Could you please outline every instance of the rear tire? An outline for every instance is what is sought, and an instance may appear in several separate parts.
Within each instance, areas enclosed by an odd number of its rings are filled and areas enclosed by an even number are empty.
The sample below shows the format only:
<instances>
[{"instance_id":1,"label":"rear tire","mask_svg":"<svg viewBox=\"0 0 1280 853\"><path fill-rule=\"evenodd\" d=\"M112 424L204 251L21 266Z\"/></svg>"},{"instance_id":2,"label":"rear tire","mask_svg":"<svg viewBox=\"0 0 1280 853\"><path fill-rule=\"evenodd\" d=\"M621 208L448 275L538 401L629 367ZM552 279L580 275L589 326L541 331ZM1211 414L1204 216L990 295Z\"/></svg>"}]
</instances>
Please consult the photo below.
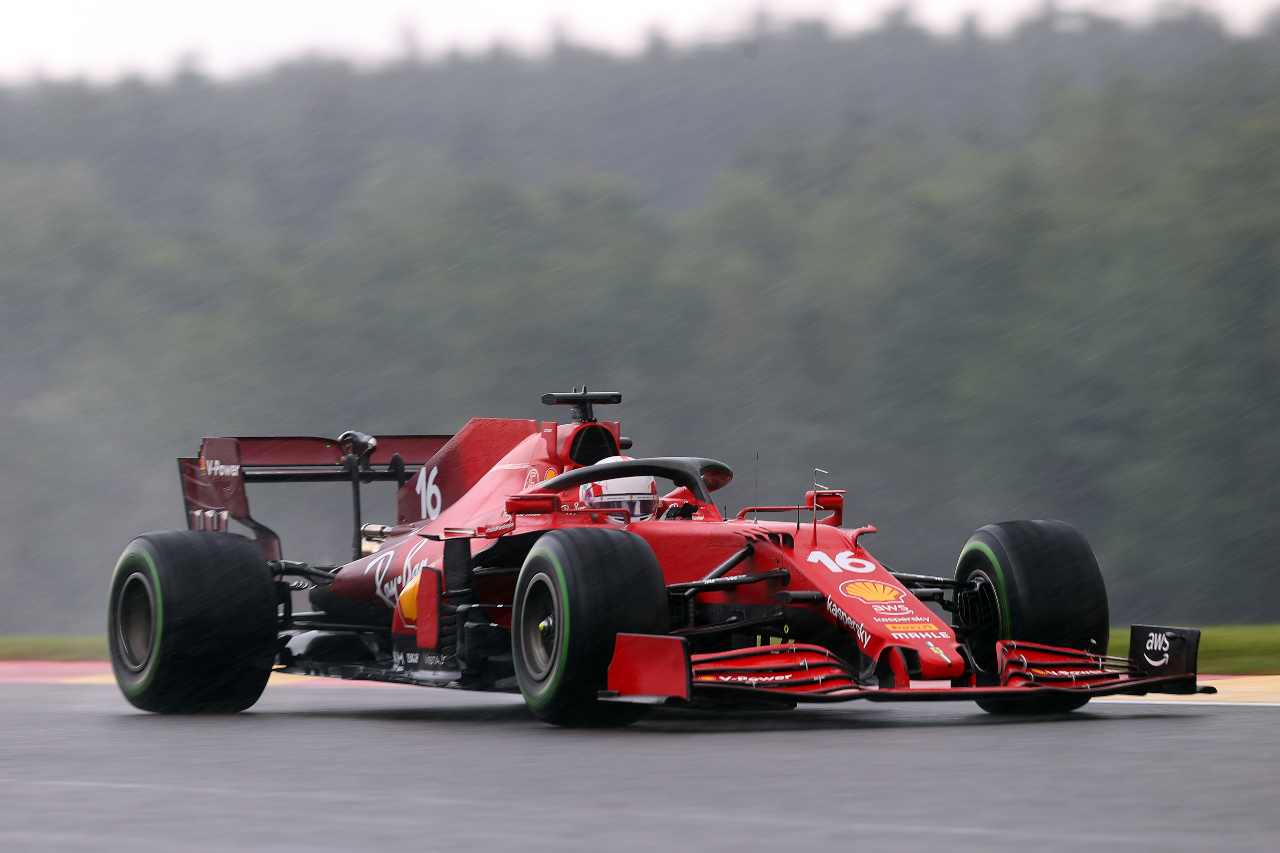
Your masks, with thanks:
<instances>
[{"instance_id":1,"label":"rear tire","mask_svg":"<svg viewBox=\"0 0 1280 853\"><path fill-rule=\"evenodd\" d=\"M604 688L617 633L666 634L670 628L665 583L659 564L648 544L638 537L622 531L596 528L574 528L549 532L538 540L524 561L515 589L512 626L513 663L519 687L530 710L541 720L559 726L616 726L632 723L644 713L643 706L598 701L598 692Z\"/></svg>"},{"instance_id":2,"label":"rear tire","mask_svg":"<svg viewBox=\"0 0 1280 853\"><path fill-rule=\"evenodd\" d=\"M111 582L108 621L108 646L117 683L128 701L139 709L161 713L234 713L248 708L258 700L269 678L277 646L277 610L273 579L257 546L245 538L228 534L187 531L148 533L134 539L120 557Z\"/></svg>"},{"instance_id":3,"label":"rear tire","mask_svg":"<svg viewBox=\"0 0 1280 853\"><path fill-rule=\"evenodd\" d=\"M1083 534L1062 521L1040 520L990 524L976 531L963 548L956 570L956 580L964 583L975 579L988 588L995 607L993 616L976 625L966 627L964 638L973 658L988 681L994 683L996 640L1021 640L1106 654L1109 635L1109 616L1106 590L1096 558ZM1087 704L1088 696L1060 695L1028 700L976 700L980 707L992 714L1048 714L1069 712Z\"/></svg>"}]
</instances>

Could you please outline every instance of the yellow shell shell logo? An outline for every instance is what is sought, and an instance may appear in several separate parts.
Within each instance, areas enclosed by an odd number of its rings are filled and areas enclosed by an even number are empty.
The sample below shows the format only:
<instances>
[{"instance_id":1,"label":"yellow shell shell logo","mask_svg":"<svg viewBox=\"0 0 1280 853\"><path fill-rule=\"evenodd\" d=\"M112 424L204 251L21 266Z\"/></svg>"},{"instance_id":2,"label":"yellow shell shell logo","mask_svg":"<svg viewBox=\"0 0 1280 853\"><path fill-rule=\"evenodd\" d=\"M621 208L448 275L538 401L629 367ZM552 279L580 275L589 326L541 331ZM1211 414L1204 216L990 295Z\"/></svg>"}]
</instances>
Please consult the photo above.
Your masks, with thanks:
<instances>
[{"instance_id":1,"label":"yellow shell shell logo","mask_svg":"<svg viewBox=\"0 0 1280 853\"><path fill-rule=\"evenodd\" d=\"M849 581L841 584L840 590L843 595L857 599L865 603L881 603L899 601L902 597L902 590L879 581L865 580Z\"/></svg>"}]
</instances>

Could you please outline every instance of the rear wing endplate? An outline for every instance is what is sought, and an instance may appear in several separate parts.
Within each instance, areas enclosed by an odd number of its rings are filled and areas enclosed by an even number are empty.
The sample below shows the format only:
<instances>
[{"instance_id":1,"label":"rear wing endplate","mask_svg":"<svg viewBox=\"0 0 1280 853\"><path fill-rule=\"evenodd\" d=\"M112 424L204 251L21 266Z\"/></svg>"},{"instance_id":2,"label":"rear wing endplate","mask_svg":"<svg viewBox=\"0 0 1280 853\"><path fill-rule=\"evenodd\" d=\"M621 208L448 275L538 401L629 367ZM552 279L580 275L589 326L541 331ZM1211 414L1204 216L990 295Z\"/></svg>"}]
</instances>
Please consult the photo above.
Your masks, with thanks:
<instances>
[{"instance_id":1,"label":"rear wing endplate","mask_svg":"<svg viewBox=\"0 0 1280 853\"><path fill-rule=\"evenodd\" d=\"M281 559L279 535L251 517L245 486L247 482L299 483L348 482L355 488L358 514L358 485L373 482L394 482L401 486L451 439L451 435L376 435L376 446L365 455L356 455L336 440L317 437L204 437L198 457L177 459L188 528L194 530L225 531L231 519L252 530L267 559Z\"/></svg>"}]
</instances>

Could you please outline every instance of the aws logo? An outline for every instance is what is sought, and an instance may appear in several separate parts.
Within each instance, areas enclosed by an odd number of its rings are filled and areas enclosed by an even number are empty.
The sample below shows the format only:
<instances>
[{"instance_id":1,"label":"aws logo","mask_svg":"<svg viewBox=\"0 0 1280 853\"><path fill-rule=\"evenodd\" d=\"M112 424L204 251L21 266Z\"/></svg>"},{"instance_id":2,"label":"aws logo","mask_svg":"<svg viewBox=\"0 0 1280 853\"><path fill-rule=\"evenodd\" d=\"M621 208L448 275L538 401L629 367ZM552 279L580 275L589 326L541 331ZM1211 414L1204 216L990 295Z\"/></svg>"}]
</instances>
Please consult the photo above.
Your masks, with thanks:
<instances>
[{"instance_id":1,"label":"aws logo","mask_svg":"<svg viewBox=\"0 0 1280 853\"><path fill-rule=\"evenodd\" d=\"M1145 648L1144 658L1151 667L1164 667L1169 661L1170 639L1166 632L1149 632ZM1159 655L1159 657L1153 659L1153 655Z\"/></svg>"}]
</instances>

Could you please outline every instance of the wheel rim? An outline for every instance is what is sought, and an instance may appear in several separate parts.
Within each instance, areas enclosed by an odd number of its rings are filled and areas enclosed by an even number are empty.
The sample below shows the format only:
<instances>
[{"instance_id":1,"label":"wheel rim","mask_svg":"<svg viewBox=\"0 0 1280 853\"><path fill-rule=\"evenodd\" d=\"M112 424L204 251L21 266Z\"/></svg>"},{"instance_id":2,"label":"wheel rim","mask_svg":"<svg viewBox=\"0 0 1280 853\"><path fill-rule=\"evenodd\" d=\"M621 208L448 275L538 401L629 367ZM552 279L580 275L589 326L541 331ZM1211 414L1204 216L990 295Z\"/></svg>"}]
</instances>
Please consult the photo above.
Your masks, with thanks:
<instances>
[{"instance_id":1,"label":"wheel rim","mask_svg":"<svg viewBox=\"0 0 1280 853\"><path fill-rule=\"evenodd\" d=\"M116 633L121 660L132 671L141 671L149 662L154 644L156 627L154 599L150 585L142 573L136 572L129 576L121 586L117 599L116 616Z\"/></svg>"},{"instance_id":2,"label":"wheel rim","mask_svg":"<svg viewBox=\"0 0 1280 853\"><path fill-rule=\"evenodd\" d=\"M544 574L538 574L532 578L527 588L522 602L520 639L522 656L529 675L537 681L545 680L554 669L557 661L561 628L557 598L550 578Z\"/></svg>"},{"instance_id":3,"label":"wheel rim","mask_svg":"<svg viewBox=\"0 0 1280 853\"><path fill-rule=\"evenodd\" d=\"M982 569L975 569L965 578L975 586L969 595L965 610L965 640L976 664L988 672L994 672L996 664L995 644L1001 637L1002 616L995 584L990 575Z\"/></svg>"}]
</instances>

